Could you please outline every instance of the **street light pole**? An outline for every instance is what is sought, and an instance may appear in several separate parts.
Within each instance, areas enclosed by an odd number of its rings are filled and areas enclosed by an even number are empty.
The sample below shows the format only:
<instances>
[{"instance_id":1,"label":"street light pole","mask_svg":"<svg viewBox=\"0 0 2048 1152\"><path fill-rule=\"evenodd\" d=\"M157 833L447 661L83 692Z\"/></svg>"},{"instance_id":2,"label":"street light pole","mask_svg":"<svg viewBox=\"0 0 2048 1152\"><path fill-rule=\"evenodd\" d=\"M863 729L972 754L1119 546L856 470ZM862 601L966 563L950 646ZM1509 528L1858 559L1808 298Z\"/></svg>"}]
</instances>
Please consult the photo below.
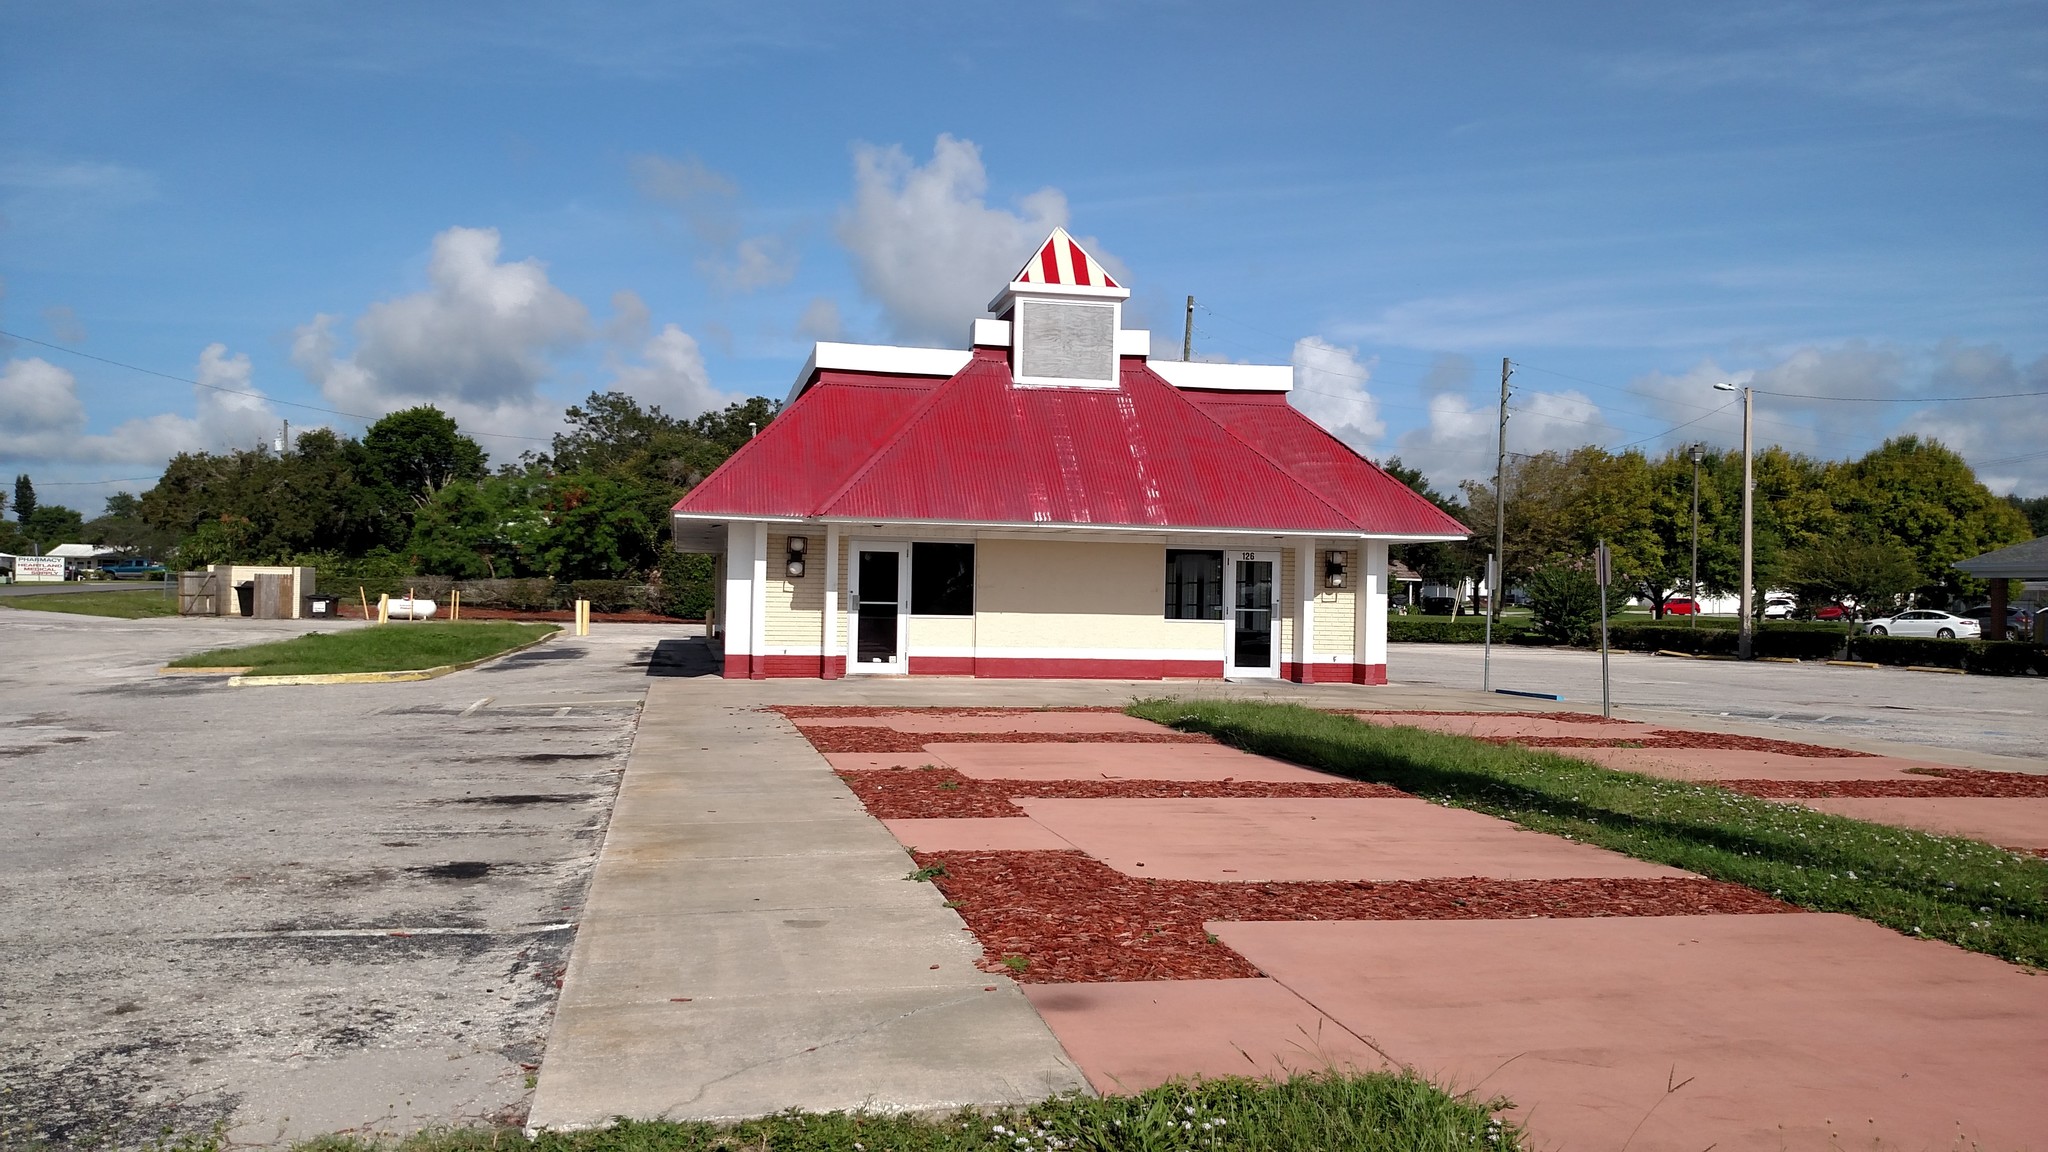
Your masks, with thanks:
<instances>
[{"instance_id":1,"label":"street light pole","mask_svg":"<svg viewBox=\"0 0 2048 1152\"><path fill-rule=\"evenodd\" d=\"M1699 497L1699 469L1703 454L1703 445L1697 442L1690 446L1689 453L1693 468L1692 479L1691 575L1689 588L1692 601L1690 620L1691 626L1696 629L1701 607L1701 599L1699 593L1698 569Z\"/></svg>"},{"instance_id":2,"label":"street light pole","mask_svg":"<svg viewBox=\"0 0 2048 1152\"><path fill-rule=\"evenodd\" d=\"M1754 389L1746 385L1741 387L1743 410L1742 448L1743 453L1742 508L1743 519L1738 659L1748 660L1752 657L1754 642L1754 623L1751 609L1753 597L1753 463L1752 441ZM1736 392L1737 386L1726 382L1714 384L1717 390Z\"/></svg>"}]
</instances>

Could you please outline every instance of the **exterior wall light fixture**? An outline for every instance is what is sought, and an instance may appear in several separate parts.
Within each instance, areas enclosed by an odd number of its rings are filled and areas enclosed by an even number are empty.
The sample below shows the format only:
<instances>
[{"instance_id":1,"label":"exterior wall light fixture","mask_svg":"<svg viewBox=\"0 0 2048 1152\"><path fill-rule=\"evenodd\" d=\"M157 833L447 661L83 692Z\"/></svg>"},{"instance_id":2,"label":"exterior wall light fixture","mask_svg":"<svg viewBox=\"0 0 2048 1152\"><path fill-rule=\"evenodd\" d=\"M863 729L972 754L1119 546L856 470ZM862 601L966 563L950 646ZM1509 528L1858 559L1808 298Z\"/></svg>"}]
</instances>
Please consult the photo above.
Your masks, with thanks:
<instances>
[{"instance_id":1,"label":"exterior wall light fixture","mask_svg":"<svg viewBox=\"0 0 2048 1152\"><path fill-rule=\"evenodd\" d=\"M1340 551L1329 551L1325 553L1324 576L1325 586L1333 589L1346 587L1345 553Z\"/></svg>"},{"instance_id":2,"label":"exterior wall light fixture","mask_svg":"<svg viewBox=\"0 0 2048 1152\"><path fill-rule=\"evenodd\" d=\"M802 578L805 572L805 560L807 548L807 538L803 536L789 536L786 542L787 551L786 558L786 573L791 578Z\"/></svg>"}]
</instances>

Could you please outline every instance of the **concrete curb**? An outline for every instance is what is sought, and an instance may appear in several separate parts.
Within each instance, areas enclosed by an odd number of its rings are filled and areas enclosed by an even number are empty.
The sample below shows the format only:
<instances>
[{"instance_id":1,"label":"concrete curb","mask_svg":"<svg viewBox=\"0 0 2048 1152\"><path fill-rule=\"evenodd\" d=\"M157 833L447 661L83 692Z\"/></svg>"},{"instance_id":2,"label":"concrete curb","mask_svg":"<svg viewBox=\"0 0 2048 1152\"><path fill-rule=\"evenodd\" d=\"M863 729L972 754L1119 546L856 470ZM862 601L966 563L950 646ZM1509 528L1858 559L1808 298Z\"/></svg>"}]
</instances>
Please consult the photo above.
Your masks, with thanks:
<instances>
[{"instance_id":1,"label":"concrete curb","mask_svg":"<svg viewBox=\"0 0 2048 1152\"><path fill-rule=\"evenodd\" d=\"M175 667L167 665L157 669L157 675L176 676L184 675L191 676L223 675L228 676L239 675L252 670L252 666L188 667Z\"/></svg>"},{"instance_id":2,"label":"concrete curb","mask_svg":"<svg viewBox=\"0 0 2048 1152\"><path fill-rule=\"evenodd\" d=\"M560 634L562 630L558 629L524 644L470 661L425 669L351 673L272 676L233 675L227 682L228 686L285 686L390 683L422 681L477 667L524 651L547 641Z\"/></svg>"},{"instance_id":3,"label":"concrete curb","mask_svg":"<svg viewBox=\"0 0 2048 1152\"><path fill-rule=\"evenodd\" d=\"M1872 662L1838 660L1825 661L1828 666L1851 668L1878 669L1883 666Z\"/></svg>"},{"instance_id":4,"label":"concrete curb","mask_svg":"<svg viewBox=\"0 0 2048 1152\"><path fill-rule=\"evenodd\" d=\"M1905 670L1920 672L1954 675L1966 675L1966 669L1929 666L1907 666Z\"/></svg>"}]
</instances>

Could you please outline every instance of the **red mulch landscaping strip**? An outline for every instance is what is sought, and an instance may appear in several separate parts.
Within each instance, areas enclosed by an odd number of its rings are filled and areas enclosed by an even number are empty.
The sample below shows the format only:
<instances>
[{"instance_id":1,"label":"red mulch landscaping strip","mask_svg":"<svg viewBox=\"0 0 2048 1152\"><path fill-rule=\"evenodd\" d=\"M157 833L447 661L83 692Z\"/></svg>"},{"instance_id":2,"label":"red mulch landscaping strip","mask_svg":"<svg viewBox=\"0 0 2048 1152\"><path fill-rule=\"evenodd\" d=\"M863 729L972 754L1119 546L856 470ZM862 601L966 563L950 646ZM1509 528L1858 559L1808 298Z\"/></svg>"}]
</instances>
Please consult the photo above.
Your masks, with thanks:
<instances>
[{"instance_id":1,"label":"red mulch landscaping strip","mask_svg":"<svg viewBox=\"0 0 2048 1152\"><path fill-rule=\"evenodd\" d=\"M1865 758L1874 754L1859 751L1765 738L1719 733L1658 729L1646 735L1633 738L1608 738L1565 736L1477 736L1472 738L1495 744L1540 748L1583 748L1596 747L1698 749L1771 752L1806 758Z\"/></svg>"},{"instance_id":2,"label":"red mulch landscaping strip","mask_svg":"<svg viewBox=\"0 0 2048 1152\"><path fill-rule=\"evenodd\" d=\"M1760 798L1787 799L1840 797L1909 798L1967 797L1988 798L2027 798L2048 797L2048 776L1962 769L1908 769L1927 778L1918 780L1868 780L1800 781L1744 779L1713 781L1718 786Z\"/></svg>"},{"instance_id":3,"label":"red mulch landscaping strip","mask_svg":"<svg viewBox=\"0 0 2048 1152\"><path fill-rule=\"evenodd\" d=\"M1214 744L1209 736L1163 730L1159 732L1100 732L1078 733L1030 732L904 732L881 726L803 726L798 729L820 753L881 753L922 752L930 743L1147 743L1187 743Z\"/></svg>"},{"instance_id":4,"label":"red mulch landscaping strip","mask_svg":"<svg viewBox=\"0 0 2048 1152\"><path fill-rule=\"evenodd\" d=\"M1385 718L1407 716L1430 716L1544 719L1575 723L1623 725L1634 723L1628 720L1587 713L1526 711L1459 711L1386 709L1382 710L1332 710L1339 714L1349 714L1362 718Z\"/></svg>"},{"instance_id":5,"label":"red mulch landscaping strip","mask_svg":"<svg viewBox=\"0 0 2048 1152\"><path fill-rule=\"evenodd\" d=\"M1010 801L1015 798L1397 798L1409 795L1386 785L1341 781L1305 782L1130 780L1085 779L1000 781L969 778L953 769L896 769L839 771L839 775L872 815L884 819L985 818L1017 817L1024 813Z\"/></svg>"},{"instance_id":6,"label":"red mulch landscaping strip","mask_svg":"<svg viewBox=\"0 0 2048 1152\"><path fill-rule=\"evenodd\" d=\"M789 705L770 705L763 710L776 712L792 720L830 717L867 718L886 715L911 714L937 716L1005 716L1050 712L1057 713L1121 713L1123 709L1112 706L1072 706L1031 708L1019 707L813 706Z\"/></svg>"},{"instance_id":7,"label":"red mulch landscaping strip","mask_svg":"<svg viewBox=\"0 0 2048 1152\"><path fill-rule=\"evenodd\" d=\"M1472 919L1787 913L1799 910L1743 886L1709 880L1583 879L1533 881L1466 878L1421 881L1224 883L1131 878L1077 851L915 853L919 867L945 869L934 881L958 910L985 949L981 967L1031 983L1243 978L1261 975L1255 967L1206 933L1205 921ZM1026 962L1020 971L1002 962L1013 956Z\"/></svg>"}]
</instances>

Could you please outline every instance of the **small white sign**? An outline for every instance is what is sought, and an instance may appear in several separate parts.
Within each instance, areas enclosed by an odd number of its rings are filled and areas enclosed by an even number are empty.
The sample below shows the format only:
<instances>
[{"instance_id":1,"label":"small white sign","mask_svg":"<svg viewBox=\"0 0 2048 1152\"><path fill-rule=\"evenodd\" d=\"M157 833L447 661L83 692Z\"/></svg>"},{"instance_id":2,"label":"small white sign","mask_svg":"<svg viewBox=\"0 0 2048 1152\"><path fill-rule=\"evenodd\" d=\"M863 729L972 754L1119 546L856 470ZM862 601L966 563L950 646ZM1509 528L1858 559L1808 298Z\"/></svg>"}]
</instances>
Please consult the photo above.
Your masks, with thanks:
<instances>
[{"instance_id":1,"label":"small white sign","mask_svg":"<svg viewBox=\"0 0 2048 1152\"><path fill-rule=\"evenodd\" d=\"M22 583L61 582L65 579L65 559L58 556L16 556L14 564L15 581Z\"/></svg>"}]
</instances>

